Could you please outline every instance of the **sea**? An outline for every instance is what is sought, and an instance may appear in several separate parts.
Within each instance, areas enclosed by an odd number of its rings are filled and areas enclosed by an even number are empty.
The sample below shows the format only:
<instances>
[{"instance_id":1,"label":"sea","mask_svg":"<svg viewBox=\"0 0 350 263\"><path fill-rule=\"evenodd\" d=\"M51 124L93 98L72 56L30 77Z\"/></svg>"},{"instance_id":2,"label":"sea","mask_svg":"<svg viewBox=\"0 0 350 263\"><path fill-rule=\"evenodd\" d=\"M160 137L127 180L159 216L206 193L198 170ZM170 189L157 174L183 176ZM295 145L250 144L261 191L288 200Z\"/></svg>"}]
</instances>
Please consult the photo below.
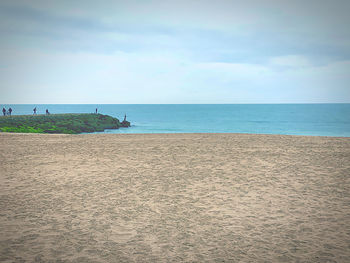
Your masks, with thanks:
<instances>
[{"instance_id":1,"label":"sea","mask_svg":"<svg viewBox=\"0 0 350 263\"><path fill-rule=\"evenodd\" d=\"M141 133L231 133L264 134L300 135L323 136L350 137L350 104L98 104L17 104L9 105L0 105L0 106L13 109L12 115L31 115L35 106L40 114L44 114L46 109L51 113L94 113L97 107L99 113L113 116L122 121L125 115L131 123L131 127L114 130L108 129L102 133L130 133L134 134Z\"/></svg>"}]
</instances>

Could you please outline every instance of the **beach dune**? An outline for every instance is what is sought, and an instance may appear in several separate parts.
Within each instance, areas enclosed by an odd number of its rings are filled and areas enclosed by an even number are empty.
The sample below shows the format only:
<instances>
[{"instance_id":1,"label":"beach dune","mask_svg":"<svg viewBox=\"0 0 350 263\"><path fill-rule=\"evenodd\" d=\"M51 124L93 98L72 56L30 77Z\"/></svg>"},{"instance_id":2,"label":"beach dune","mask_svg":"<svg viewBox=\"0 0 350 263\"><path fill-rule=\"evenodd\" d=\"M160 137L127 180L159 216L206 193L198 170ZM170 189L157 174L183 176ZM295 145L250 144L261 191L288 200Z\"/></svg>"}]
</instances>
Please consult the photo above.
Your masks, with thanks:
<instances>
[{"instance_id":1,"label":"beach dune","mask_svg":"<svg viewBox=\"0 0 350 263\"><path fill-rule=\"evenodd\" d=\"M74 135L14 134L0 133L0 262L22 262L26 261L47 262L349 262L350 254L350 138L268 135L226 134L96 134Z\"/></svg>"}]
</instances>

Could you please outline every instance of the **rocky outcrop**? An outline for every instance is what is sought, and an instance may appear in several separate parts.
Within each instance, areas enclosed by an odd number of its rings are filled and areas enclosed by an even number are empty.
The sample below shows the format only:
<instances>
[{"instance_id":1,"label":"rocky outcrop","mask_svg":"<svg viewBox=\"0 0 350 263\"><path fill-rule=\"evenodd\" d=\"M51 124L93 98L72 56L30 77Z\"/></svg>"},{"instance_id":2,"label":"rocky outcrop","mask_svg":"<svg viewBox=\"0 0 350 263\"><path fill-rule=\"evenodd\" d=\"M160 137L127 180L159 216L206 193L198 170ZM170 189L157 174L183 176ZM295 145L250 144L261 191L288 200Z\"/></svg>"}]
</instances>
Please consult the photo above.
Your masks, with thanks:
<instances>
[{"instance_id":1,"label":"rocky outcrop","mask_svg":"<svg viewBox=\"0 0 350 263\"><path fill-rule=\"evenodd\" d=\"M107 115L97 114L51 114L49 115L24 115L6 116L0 117L0 132L9 132L32 133L59 133L72 134L96 132L101 132L107 129L117 129L121 127L130 127L130 122L126 121L126 115L122 123L116 118Z\"/></svg>"},{"instance_id":2,"label":"rocky outcrop","mask_svg":"<svg viewBox=\"0 0 350 263\"><path fill-rule=\"evenodd\" d=\"M121 123L121 127L130 127L130 122L126 120L126 115L125 113L124 119Z\"/></svg>"}]
</instances>

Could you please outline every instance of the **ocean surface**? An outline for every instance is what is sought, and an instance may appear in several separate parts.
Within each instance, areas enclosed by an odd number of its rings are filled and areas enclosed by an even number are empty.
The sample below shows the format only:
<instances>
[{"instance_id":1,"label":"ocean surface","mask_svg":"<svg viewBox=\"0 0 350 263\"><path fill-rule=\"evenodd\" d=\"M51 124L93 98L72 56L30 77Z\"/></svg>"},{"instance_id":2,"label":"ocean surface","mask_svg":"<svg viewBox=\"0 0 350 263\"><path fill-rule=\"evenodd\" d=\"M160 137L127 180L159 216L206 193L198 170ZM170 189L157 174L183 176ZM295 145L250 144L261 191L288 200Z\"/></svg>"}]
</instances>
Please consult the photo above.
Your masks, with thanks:
<instances>
[{"instance_id":1,"label":"ocean surface","mask_svg":"<svg viewBox=\"0 0 350 263\"><path fill-rule=\"evenodd\" d=\"M155 104L114 104L93 105L89 104L51 104L43 105L15 104L13 105L0 105L7 108L12 107L13 115L32 114L32 109L37 106L38 114L44 114L46 109L53 113L93 113L97 107L99 113L111 115L122 121L125 113L132 126L129 128L123 128L116 130L107 130L103 133L239 133L272 134L306 135L321 136L331 136L350 137L350 104Z\"/></svg>"}]
</instances>

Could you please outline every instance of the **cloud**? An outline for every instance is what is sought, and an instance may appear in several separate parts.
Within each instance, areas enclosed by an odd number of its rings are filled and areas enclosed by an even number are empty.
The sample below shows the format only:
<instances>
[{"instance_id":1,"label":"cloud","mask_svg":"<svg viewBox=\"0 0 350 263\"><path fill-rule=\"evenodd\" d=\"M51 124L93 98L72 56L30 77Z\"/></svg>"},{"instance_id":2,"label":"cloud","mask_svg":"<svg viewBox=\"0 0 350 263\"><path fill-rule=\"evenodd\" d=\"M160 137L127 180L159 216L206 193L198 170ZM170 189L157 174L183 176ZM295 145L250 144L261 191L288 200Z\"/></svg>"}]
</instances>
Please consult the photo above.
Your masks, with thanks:
<instances>
[{"instance_id":1,"label":"cloud","mask_svg":"<svg viewBox=\"0 0 350 263\"><path fill-rule=\"evenodd\" d=\"M346 11L350 9L348 1L338 1L330 6L327 1L290 2L286 1L248 1L244 3L240 1L218 1L215 5L210 1L103 1L97 5L94 1L55 2L39 1L32 3L25 1L5 1L1 9L2 22L1 33L7 37L8 46L18 45L22 47L26 43L35 42L38 48L71 51L79 50L100 53L109 53L115 51L135 52L141 50L182 50L197 59L221 62L265 62L271 57L293 55L307 55L325 62L350 58L350 34L344 25L350 22Z\"/></svg>"},{"instance_id":2,"label":"cloud","mask_svg":"<svg viewBox=\"0 0 350 263\"><path fill-rule=\"evenodd\" d=\"M274 57L270 59L270 65L274 67L284 68L288 69L293 68L303 68L312 66L311 62L305 57L304 56L292 55L287 55L289 56L284 56Z\"/></svg>"},{"instance_id":3,"label":"cloud","mask_svg":"<svg viewBox=\"0 0 350 263\"><path fill-rule=\"evenodd\" d=\"M350 33L346 26L350 21L348 14L350 7L349 1L274 1L270 0L230 1L172 1L83 1L13 1L5 0L0 3L0 31L2 38L0 45L0 87L4 101L39 102L121 103L192 103L279 102L303 102L350 101L347 84L350 80Z\"/></svg>"},{"instance_id":4,"label":"cloud","mask_svg":"<svg viewBox=\"0 0 350 263\"><path fill-rule=\"evenodd\" d=\"M40 51L30 53L14 51L6 56L13 57L13 61L0 71L0 78L4 80L0 87L3 93L2 99L10 102L25 103L229 103L328 102L346 102L350 97L348 86L348 78L350 70L350 61L332 63L325 66L291 67L284 71L276 70L275 66L243 63L197 63L185 58L181 58L176 54L161 55L157 56L150 54L136 54L121 52L108 55L85 53L65 53L53 54Z\"/></svg>"}]
</instances>

